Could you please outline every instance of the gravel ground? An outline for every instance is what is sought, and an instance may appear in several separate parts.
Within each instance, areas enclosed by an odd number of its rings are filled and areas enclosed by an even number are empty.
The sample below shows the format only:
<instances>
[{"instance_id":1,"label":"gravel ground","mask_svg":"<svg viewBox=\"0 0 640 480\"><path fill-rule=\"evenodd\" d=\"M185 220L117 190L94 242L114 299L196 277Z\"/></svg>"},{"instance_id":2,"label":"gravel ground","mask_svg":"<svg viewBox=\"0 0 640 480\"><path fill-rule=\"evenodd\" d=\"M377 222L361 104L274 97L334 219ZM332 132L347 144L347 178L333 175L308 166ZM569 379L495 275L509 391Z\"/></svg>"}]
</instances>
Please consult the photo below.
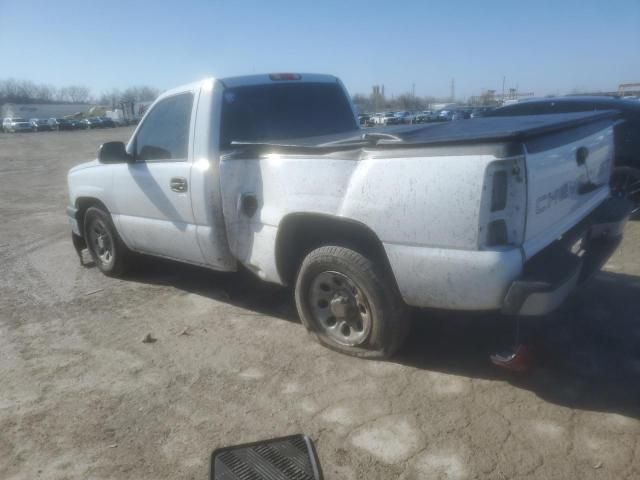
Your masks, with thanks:
<instances>
[{"instance_id":1,"label":"gravel ground","mask_svg":"<svg viewBox=\"0 0 640 480\"><path fill-rule=\"evenodd\" d=\"M327 479L528 478L632 479L640 477L640 278L640 222L628 224L623 245L601 272L571 298L538 335L540 364L529 377L510 376L492 368L487 361L503 331L503 322L491 315L456 315L428 311L416 312L409 345L393 362L365 361L340 355L312 343L297 320L289 291L261 284L242 274L226 274L145 258L125 280L107 279L94 268L82 268L72 248L64 212L67 201L65 174L70 166L93 156L100 142L129 138L132 129L0 135L0 479L207 479L209 453L216 447L303 431L314 439ZM158 339L154 344L140 342L148 332Z\"/></svg>"}]
</instances>

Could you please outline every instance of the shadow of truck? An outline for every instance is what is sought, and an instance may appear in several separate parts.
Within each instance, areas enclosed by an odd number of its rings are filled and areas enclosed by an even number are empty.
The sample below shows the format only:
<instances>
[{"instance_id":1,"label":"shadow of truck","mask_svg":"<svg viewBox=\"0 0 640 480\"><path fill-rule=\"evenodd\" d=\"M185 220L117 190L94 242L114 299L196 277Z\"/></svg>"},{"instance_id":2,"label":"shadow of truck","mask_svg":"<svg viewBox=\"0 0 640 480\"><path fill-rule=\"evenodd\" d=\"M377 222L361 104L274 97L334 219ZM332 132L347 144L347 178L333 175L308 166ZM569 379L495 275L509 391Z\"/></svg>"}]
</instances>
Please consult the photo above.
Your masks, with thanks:
<instances>
[{"instance_id":1,"label":"shadow of truck","mask_svg":"<svg viewBox=\"0 0 640 480\"><path fill-rule=\"evenodd\" d=\"M404 349L392 361L413 367L469 377L509 381L513 386L528 389L548 401L572 408L613 412L640 419L640 277L601 271L574 293L560 310L536 327L533 339L537 362L535 370L529 375L523 376L509 374L494 367L489 360L489 355L509 344L513 333L508 319L494 313L468 313L422 310L414 312L412 332ZM248 272L222 273L163 260L142 258L140 267L127 277L129 281L165 285L234 305L252 312L292 322L299 322L291 290L262 282Z\"/></svg>"}]
</instances>

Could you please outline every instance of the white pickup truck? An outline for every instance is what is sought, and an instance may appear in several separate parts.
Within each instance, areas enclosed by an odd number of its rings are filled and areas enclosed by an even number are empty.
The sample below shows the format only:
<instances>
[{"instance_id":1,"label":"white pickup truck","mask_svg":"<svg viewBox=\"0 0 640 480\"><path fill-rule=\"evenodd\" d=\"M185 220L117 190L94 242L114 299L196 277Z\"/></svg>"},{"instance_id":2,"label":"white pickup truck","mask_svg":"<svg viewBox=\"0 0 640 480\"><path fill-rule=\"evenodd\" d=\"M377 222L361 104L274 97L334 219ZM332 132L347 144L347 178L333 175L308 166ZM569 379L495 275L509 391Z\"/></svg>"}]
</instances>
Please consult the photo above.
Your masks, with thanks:
<instances>
[{"instance_id":1,"label":"white pickup truck","mask_svg":"<svg viewBox=\"0 0 640 480\"><path fill-rule=\"evenodd\" d=\"M495 310L511 315L543 315L556 308L578 283L599 268L618 245L628 213L626 205L609 197L608 183L613 155L613 113L603 112L508 118L480 118L465 122L360 130L347 91L335 76L310 74L272 74L206 80L171 90L157 98L127 144L112 141L101 146L96 160L73 167L67 176L71 203L67 210L77 250L87 247L97 267L107 275L123 274L132 251L231 272L243 266L265 281L294 286L296 303L303 324L322 344L351 355L377 357L392 355L400 346L408 331L407 306L463 310Z\"/></svg>"}]
</instances>

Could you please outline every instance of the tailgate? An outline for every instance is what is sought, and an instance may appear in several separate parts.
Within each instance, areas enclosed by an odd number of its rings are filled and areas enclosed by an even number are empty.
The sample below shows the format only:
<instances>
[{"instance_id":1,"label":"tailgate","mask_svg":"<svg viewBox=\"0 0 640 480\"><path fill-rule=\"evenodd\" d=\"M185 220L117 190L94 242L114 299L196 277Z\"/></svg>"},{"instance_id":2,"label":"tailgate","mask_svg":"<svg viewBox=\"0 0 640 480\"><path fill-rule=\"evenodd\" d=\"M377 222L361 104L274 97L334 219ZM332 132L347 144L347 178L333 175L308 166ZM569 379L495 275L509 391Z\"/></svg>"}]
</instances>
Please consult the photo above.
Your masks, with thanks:
<instances>
[{"instance_id":1,"label":"tailgate","mask_svg":"<svg viewBox=\"0 0 640 480\"><path fill-rule=\"evenodd\" d=\"M575 128L547 134L526 141L527 195L527 215L524 248L525 257L530 258L563 234L599 205L609 194L609 180L614 153L613 120L599 120L595 122Z\"/></svg>"}]
</instances>

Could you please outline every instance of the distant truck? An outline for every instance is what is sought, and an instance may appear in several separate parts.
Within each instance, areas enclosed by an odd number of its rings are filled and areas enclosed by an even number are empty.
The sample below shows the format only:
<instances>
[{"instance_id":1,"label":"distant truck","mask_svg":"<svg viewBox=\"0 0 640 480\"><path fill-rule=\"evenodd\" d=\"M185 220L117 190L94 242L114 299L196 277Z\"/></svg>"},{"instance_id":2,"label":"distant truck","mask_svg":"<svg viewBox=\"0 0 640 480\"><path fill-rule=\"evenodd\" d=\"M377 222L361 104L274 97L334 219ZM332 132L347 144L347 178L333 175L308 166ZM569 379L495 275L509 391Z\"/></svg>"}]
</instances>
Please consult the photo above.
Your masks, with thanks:
<instances>
[{"instance_id":1,"label":"distant truck","mask_svg":"<svg viewBox=\"0 0 640 480\"><path fill-rule=\"evenodd\" d=\"M115 125L120 126L125 126L130 124L130 121L124 117L124 112L120 109L116 109L114 110L107 110L105 113L105 117L110 119Z\"/></svg>"},{"instance_id":2,"label":"distant truck","mask_svg":"<svg viewBox=\"0 0 640 480\"><path fill-rule=\"evenodd\" d=\"M121 103L119 107L113 110L109 110L105 112L105 117L110 118L117 126L132 125L137 124L144 115L152 103L148 101L149 102L133 102Z\"/></svg>"},{"instance_id":3,"label":"distant truck","mask_svg":"<svg viewBox=\"0 0 640 480\"><path fill-rule=\"evenodd\" d=\"M76 249L87 248L98 269L108 275L119 276L127 269L131 252L155 255L222 271L234 271L243 266L267 282L294 286L296 305L302 322L321 344L342 352L363 357L388 357L400 348L409 328L408 306L464 310L493 310L512 315L543 315L555 309L580 282L597 270L619 244L629 208L623 200L610 198L608 182L612 163L614 114L606 112L506 118L483 118L460 122L361 131L349 96L337 77L312 74L271 74L205 80L168 91L159 97L146 113L127 144L111 141L100 146L97 159L71 168L68 177L70 203L67 212Z\"/></svg>"}]
</instances>

